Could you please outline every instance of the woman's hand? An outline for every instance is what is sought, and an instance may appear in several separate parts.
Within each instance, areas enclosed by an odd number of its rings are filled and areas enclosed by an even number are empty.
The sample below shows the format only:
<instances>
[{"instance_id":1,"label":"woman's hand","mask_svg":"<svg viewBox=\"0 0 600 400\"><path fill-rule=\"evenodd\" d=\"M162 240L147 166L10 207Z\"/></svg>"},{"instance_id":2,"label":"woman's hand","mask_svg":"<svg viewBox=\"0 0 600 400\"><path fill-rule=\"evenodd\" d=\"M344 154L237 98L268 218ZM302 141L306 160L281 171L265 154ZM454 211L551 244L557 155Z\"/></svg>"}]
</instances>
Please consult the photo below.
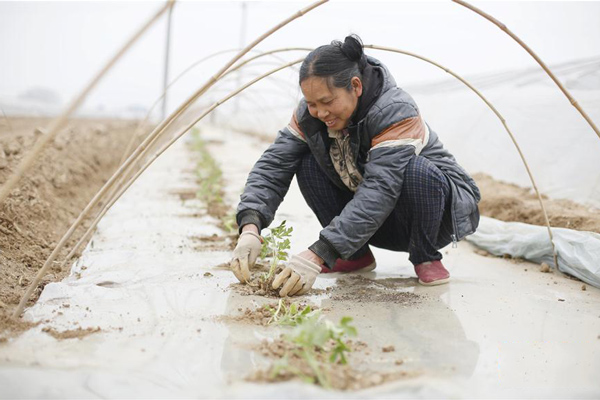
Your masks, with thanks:
<instances>
[{"instance_id":1,"label":"woman's hand","mask_svg":"<svg viewBox=\"0 0 600 400\"><path fill-rule=\"evenodd\" d=\"M250 268L254 267L257 257L260 255L262 246L262 240L258 233L258 229L254 224L249 224L244 226L235 249L234 249L232 259L230 263L230 267L238 280L242 283L247 283L250 279Z\"/></svg>"},{"instance_id":2,"label":"woman's hand","mask_svg":"<svg viewBox=\"0 0 600 400\"><path fill-rule=\"evenodd\" d=\"M284 285L278 294L282 297L305 294L311 289L318 275L321 271L321 267L323 260L311 251L307 250L298 255L294 255L284 270L275 277L272 286L274 290Z\"/></svg>"}]
</instances>

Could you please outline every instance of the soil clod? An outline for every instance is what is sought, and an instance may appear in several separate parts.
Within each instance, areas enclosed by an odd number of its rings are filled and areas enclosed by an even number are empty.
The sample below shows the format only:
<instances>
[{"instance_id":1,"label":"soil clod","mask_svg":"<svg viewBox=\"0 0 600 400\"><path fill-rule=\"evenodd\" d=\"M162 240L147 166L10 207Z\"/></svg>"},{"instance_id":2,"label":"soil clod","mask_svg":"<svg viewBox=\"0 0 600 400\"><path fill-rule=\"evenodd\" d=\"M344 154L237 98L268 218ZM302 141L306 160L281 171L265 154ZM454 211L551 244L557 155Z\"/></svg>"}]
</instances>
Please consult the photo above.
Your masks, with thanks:
<instances>
[{"instance_id":1,"label":"soil clod","mask_svg":"<svg viewBox=\"0 0 600 400\"><path fill-rule=\"evenodd\" d=\"M79 328L71 330L59 331L49 327L45 327L41 330L58 340L73 339L75 338L80 339L87 336L101 331L100 327L92 328L85 328L87 329Z\"/></svg>"},{"instance_id":2,"label":"soil clod","mask_svg":"<svg viewBox=\"0 0 600 400\"><path fill-rule=\"evenodd\" d=\"M540 271L544 273L549 273L551 271L549 265L546 263L541 263L540 267Z\"/></svg>"}]
</instances>

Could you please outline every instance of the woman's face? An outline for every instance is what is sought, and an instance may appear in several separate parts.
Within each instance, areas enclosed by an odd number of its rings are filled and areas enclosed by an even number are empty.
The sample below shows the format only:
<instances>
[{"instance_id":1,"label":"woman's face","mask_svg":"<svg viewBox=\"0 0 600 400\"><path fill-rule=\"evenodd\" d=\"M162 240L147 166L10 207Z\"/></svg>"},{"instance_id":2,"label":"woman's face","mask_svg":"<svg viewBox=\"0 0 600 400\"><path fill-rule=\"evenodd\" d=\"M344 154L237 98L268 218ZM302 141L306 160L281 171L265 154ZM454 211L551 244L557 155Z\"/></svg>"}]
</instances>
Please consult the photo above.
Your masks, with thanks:
<instances>
[{"instance_id":1,"label":"woman's face","mask_svg":"<svg viewBox=\"0 0 600 400\"><path fill-rule=\"evenodd\" d=\"M329 87L326 78L313 76L304 80L300 85L307 104L310 115L324 122L329 129L336 130L341 130L348 126L351 117L358 104L358 100L362 93L362 81L357 77L353 77L351 81L352 87L349 91L344 88Z\"/></svg>"}]
</instances>

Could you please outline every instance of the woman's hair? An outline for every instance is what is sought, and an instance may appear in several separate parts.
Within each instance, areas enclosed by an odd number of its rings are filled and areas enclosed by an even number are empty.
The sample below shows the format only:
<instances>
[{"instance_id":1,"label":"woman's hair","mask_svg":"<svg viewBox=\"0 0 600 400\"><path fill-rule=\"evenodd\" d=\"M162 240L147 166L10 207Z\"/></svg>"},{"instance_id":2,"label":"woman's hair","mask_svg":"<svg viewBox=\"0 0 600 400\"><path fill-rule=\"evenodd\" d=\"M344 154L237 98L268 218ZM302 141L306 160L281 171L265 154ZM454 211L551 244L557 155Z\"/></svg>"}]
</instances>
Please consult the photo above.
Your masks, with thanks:
<instances>
[{"instance_id":1,"label":"woman's hair","mask_svg":"<svg viewBox=\"0 0 600 400\"><path fill-rule=\"evenodd\" d=\"M299 76L300 85L304 80L313 76L326 78L327 84L339 88L351 89L351 79L356 76L362 79L362 74L367 63L366 57L363 51L363 46L361 38L353 34L346 37L343 44L339 41L333 41L328 45L324 45L317 48L307 55L301 66Z\"/></svg>"}]
</instances>

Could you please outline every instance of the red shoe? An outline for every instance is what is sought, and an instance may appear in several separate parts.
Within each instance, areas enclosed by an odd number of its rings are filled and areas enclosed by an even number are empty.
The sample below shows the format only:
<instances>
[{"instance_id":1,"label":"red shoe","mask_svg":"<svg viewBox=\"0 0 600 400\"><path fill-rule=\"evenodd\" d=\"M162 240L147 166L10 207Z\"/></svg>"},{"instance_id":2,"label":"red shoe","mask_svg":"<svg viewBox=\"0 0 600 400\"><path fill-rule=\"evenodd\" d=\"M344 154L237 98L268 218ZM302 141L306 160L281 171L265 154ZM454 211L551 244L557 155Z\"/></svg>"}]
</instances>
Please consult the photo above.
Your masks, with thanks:
<instances>
[{"instance_id":1,"label":"red shoe","mask_svg":"<svg viewBox=\"0 0 600 400\"><path fill-rule=\"evenodd\" d=\"M337 259L334 268L330 269L322 265L321 273L349 272L366 272L374 270L376 267L376 263L373 255L370 249L366 254L358 259L354 260L347 260Z\"/></svg>"},{"instance_id":2,"label":"red shoe","mask_svg":"<svg viewBox=\"0 0 600 400\"><path fill-rule=\"evenodd\" d=\"M419 279L419 282L421 285L430 286L440 285L449 282L450 278L450 274L444 267L441 261L436 260L436 261L422 263L415 266L415 271Z\"/></svg>"}]
</instances>

